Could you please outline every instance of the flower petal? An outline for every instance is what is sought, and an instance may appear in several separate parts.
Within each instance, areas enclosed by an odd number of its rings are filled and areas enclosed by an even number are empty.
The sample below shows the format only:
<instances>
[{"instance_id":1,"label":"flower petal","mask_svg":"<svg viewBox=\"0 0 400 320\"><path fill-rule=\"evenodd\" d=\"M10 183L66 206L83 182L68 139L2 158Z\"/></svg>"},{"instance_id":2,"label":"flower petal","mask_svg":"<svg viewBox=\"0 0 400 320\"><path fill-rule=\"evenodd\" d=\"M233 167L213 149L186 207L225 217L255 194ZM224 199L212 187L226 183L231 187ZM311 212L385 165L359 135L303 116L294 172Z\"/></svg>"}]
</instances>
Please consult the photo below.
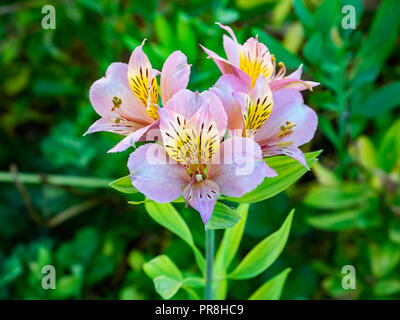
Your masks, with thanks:
<instances>
[{"instance_id":1,"label":"flower petal","mask_svg":"<svg viewBox=\"0 0 400 320\"><path fill-rule=\"evenodd\" d=\"M272 92L283 88L289 88L301 91L304 90L308 89L312 90L312 88L319 85L319 83L318 82L308 81L301 80L302 70L302 65L300 65L298 69L284 78L277 80L273 80L270 84Z\"/></svg>"},{"instance_id":2,"label":"flower petal","mask_svg":"<svg viewBox=\"0 0 400 320\"><path fill-rule=\"evenodd\" d=\"M164 109L170 110L175 112L181 115L186 119L190 119L201 107L206 106L210 113L211 118L213 118L217 125L219 132L223 134L225 132L227 123L227 118L223 108L222 102L220 100L217 95L209 91L205 91L201 93L197 92L193 92L189 90L185 89L180 91L171 98L167 103Z\"/></svg>"},{"instance_id":3,"label":"flower petal","mask_svg":"<svg viewBox=\"0 0 400 320\"><path fill-rule=\"evenodd\" d=\"M286 148L281 148L277 146L269 148L263 150L263 157L273 156L276 155L287 155L298 161L305 167L309 169L308 165L307 165L305 157L301 149L295 146L290 146Z\"/></svg>"},{"instance_id":4,"label":"flower petal","mask_svg":"<svg viewBox=\"0 0 400 320\"><path fill-rule=\"evenodd\" d=\"M272 93L269 87L268 83L266 79L263 75L260 75L249 94L246 100L245 109L243 113L244 120L246 133L246 136L250 137L254 136L255 132L263 126L267 120L270 115L273 108L273 104Z\"/></svg>"},{"instance_id":5,"label":"flower petal","mask_svg":"<svg viewBox=\"0 0 400 320\"><path fill-rule=\"evenodd\" d=\"M163 147L157 144L146 144L137 149L129 156L128 163L128 167L130 171L132 183L138 190L150 199L162 203L170 202L181 196L183 188L190 182L184 166L171 162Z\"/></svg>"},{"instance_id":6,"label":"flower petal","mask_svg":"<svg viewBox=\"0 0 400 320\"><path fill-rule=\"evenodd\" d=\"M222 103L227 116L227 128L232 131L236 130L240 131L240 137L242 131L244 127L244 123L242 113L245 107L245 101L244 97L240 93L247 91L247 88L240 79L235 76L230 74L226 74L221 76L215 84L210 90L218 96Z\"/></svg>"},{"instance_id":7,"label":"flower petal","mask_svg":"<svg viewBox=\"0 0 400 320\"><path fill-rule=\"evenodd\" d=\"M104 77L94 82L90 89L89 95L91 103L97 113L103 117L120 117L146 125L147 124L152 122L152 120L148 115L144 107L132 92L127 79L128 69L128 64L118 63L112 63L108 68Z\"/></svg>"},{"instance_id":8,"label":"flower petal","mask_svg":"<svg viewBox=\"0 0 400 320\"><path fill-rule=\"evenodd\" d=\"M210 180L206 180L199 182L193 182L192 184L188 184L184 190L183 195L186 202L200 213L203 222L206 226L211 217L218 197L219 191L218 185L214 182Z\"/></svg>"},{"instance_id":9,"label":"flower petal","mask_svg":"<svg viewBox=\"0 0 400 320\"><path fill-rule=\"evenodd\" d=\"M124 151L130 147L135 146L135 143L142 140L145 134L147 134L151 129L156 130L159 124L159 120L147 126L140 128L133 132L123 139L115 146L107 152L110 153L120 152ZM148 141L155 141L157 136L160 137L160 134L154 134L154 131Z\"/></svg>"},{"instance_id":10,"label":"flower petal","mask_svg":"<svg viewBox=\"0 0 400 320\"><path fill-rule=\"evenodd\" d=\"M155 113L154 106L158 106L158 86L156 77L159 72L152 68L149 60L145 54L142 49L145 41L143 41L141 45L136 48L133 52L130 58L128 68L128 80L134 94L141 102L147 109L152 118L157 118Z\"/></svg>"},{"instance_id":11,"label":"flower petal","mask_svg":"<svg viewBox=\"0 0 400 320\"><path fill-rule=\"evenodd\" d=\"M252 85L254 85L259 76L263 75L268 81L274 72L274 66L268 48L263 44L259 42L257 37L255 38L250 38L243 44L239 54L239 68L243 71L250 77L252 81Z\"/></svg>"},{"instance_id":12,"label":"flower petal","mask_svg":"<svg viewBox=\"0 0 400 320\"><path fill-rule=\"evenodd\" d=\"M232 74L236 76L243 81L244 85L249 88L251 87L252 82L250 76L248 75L238 67L237 67L227 60L217 55L217 54L201 45L199 46L208 54L207 58L212 59L216 64L222 73L223 74Z\"/></svg>"},{"instance_id":13,"label":"flower petal","mask_svg":"<svg viewBox=\"0 0 400 320\"><path fill-rule=\"evenodd\" d=\"M170 98L180 90L186 88L189 81L190 71L190 65L187 64L187 59L185 55L180 51L175 51L168 57L164 64L162 69L160 81L161 89L161 99L164 106Z\"/></svg>"},{"instance_id":14,"label":"flower petal","mask_svg":"<svg viewBox=\"0 0 400 320\"><path fill-rule=\"evenodd\" d=\"M89 128L85 135L88 134L101 131L106 131L115 133L123 135L127 135L133 131L140 129L142 127L140 124L123 119L119 118L116 119L112 117L102 117L93 123Z\"/></svg>"},{"instance_id":15,"label":"flower petal","mask_svg":"<svg viewBox=\"0 0 400 320\"><path fill-rule=\"evenodd\" d=\"M268 167L262 158L260 146L248 138L234 137L224 141L221 145L219 155L215 157L207 172L209 178L219 185L220 193L228 196L239 197L254 189L263 181L265 177L271 177L276 176L276 172L272 168Z\"/></svg>"}]
</instances>

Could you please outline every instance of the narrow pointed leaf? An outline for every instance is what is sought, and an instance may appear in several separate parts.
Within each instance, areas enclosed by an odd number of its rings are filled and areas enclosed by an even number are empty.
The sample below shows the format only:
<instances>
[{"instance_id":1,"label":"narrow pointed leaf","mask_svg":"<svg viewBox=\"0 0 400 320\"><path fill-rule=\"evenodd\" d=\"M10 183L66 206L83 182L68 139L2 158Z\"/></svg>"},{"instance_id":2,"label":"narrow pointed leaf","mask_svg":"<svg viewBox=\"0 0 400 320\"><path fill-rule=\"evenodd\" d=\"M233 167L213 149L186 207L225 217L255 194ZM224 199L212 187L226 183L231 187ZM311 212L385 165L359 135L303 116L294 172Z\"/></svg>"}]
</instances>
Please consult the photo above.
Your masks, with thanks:
<instances>
[{"instance_id":1,"label":"narrow pointed leaf","mask_svg":"<svg viewBox=\"0 0 400 320\"><path fill-rule=\"evenodd\" d=\"M173 297L177 292L180 288L182 284L181 281L179 281L175 279L164 276L159 276L154 279L155 289L163 298L164 299L169 299Z\"/></svg>"},{"instance_id":2,"label":"narrow pointed leaf","mask_svg":"<svg viewBox=\"0 0 400 320\"><path fill-rule=\"evenodd\" d=\"M287 156L273 156L265 159L267 164L277 172L278 176L271 178L266 178L256 189L239 198L227 197L225 199L233 202L246 203L253 203L268 199L283 191L289 187L300 178L303 174L307 172L307 169L297 161ZM305 156L308 166L310 167L317 161L317 157L322 151L315 151L317 152L306 153Z\"/></svg>"},{"instance_id":3,"label":"narrow pointed leaf","mask_svg":"<svg viewBox=\"0 0 400 320\"><path fill-rule=\"evenodd\" d=\"M279 230L267 237L254 247L244 258L232 273L228 275L228 278L233 279L248 279L256 276L269 267L278 257L282 251L286 243L288 238L292 220L293 218L294 210L292 210Z\"/></svg>"},{"instance_id":4,"label":"narrow pointed leaf","mask_svg":"<svg viewBox=\"0 0 400 320\"><path fill-rule=\"evenodd\" d=\"M194 243L192 235L186 223L175 209L172 204L157 203L152 201L145 203L145 208L148 213L155 221L169 230L174 233L186 242L192 249L194 253L196 261L200 270L204 273L204 268L205 264L203 255L201 253Z\"/></svg>"},{"instance_id":5,"label":"narrow pointed leaf","mask_svg":"<svg viewBox=\"0 0 400 320\"><path fill-rule=\"evenodd\" d=\"M178 280L182 280L183 278L182 274L178 268L172 260L168 256L164 255L159 255L148 262L144 263L143 268L146 275L153 279L157 277L162 275Z\"/></svg>"},{"instance_id":6,"label":"narrow pointed leaf","mask_svg":"<svg viewBox=\"0 0 400 320\"><path fill-rule=\"evenodd\" d=\"M240 217L237 212L233 209L222 203L218 202L216 204L210 220L207 224L207 229L213 230L214 229L226 229L232 227L238 223L240 219Z\"/></svg>"},{"instance_id":7,"label":"narrow pointed leaf","mask_svg":"<svg viewBox=\"0 0 400 320\"><path fill-rule=\"evenodd\" d=\"M253 293L249 298L249 300L277 300L280 298L284 285L286 281L287 277L291 270L291 268L288 268L283 271L268 281Z\"/></svg>"},{"instance_id":8,"label":"narrow pointed leaf","mask_svg":"<svg viewBox=\"0 0 400 320\"><path fill-rule=\"evenodd\" d=\"M109 184L110 186L111 187L123 193L131 194L139 192L138 191L132 184L131 177L128 175L114 181Z\"/></svg>"}]
</instances>

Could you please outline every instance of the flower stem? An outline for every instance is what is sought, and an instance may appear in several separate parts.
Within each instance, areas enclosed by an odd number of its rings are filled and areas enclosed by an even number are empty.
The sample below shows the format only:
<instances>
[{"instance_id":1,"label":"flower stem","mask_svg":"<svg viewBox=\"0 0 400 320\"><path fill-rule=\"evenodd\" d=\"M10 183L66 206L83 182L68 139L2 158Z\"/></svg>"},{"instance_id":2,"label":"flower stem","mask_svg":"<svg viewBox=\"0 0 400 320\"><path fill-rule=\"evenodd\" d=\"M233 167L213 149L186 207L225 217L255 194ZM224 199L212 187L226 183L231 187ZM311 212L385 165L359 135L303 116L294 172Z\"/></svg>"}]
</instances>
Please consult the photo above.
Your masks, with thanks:
<instances>
[{"instance_id":1,"label":"flower stem","mask_svg":"<svg viewBox=\"0 0 400 320\"><path fill-rule=\"evenodd\" d=\"M214 240L215 234L214 230L212 230L206 229L206 278L204 299L207 300L212 300L212 290L213 274L214 252Z\"/></svg>"}]
</instances>

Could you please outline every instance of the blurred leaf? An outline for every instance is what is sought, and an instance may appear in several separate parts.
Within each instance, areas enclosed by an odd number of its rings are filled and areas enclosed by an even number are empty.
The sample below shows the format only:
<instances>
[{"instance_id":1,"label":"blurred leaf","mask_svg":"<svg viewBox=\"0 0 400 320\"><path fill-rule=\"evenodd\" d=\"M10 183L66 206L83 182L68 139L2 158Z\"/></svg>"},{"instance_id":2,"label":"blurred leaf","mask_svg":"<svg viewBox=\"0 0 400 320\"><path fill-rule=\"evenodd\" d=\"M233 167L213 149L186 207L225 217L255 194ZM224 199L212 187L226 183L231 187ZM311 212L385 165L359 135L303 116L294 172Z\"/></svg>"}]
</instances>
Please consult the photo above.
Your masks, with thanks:
<instances>
[{"instance_id":1,"label":"blurred leaf","mask_svg":"<svg viewBox=\"0 0 400 320\"><path fill-rule=\"evenodd\" d=\"M381 278L389 274L393 270L397 267L400 261L400 250L399 246L397 246L387 241L384 243L379 245L374 243L369 244L370 259L371 269L374 276Z\"/></svg>"},{"instance_id":2,"label":"blurred leaf","mask_svg":"<svg viewBox=\"0 0 400 320\"><path fill-rule=\"evenodd\" d=\"M278 257L282 251L286 243L288 238L292 220L293 218L294 210L292 210L279 230L267 237L255 246L244 258L235 269L233 272L228 275L228 278L237 280L240 279L248 279L256 276L269 267Z\"/></svg>"},{"instance_id":3,"label":"blurred leaf","mask_svg":"<svg viewBox=\"0 0 400 320\"><path fill-rule=\"evenodd\" d=\"M240 220L240 216L237 214L235 210L229 207L222 203L218 202L216 202L211 218L207 224L206 228L211 230L218 229L225 229L230 228L237 224Z\"/></svg>"},{"instance_id":4,"label":"blurred leaf","mask_svg":"<svg viewBox=\"0 0 400 320\"><path fill-rule=\"evenodd\" d=\"M287 156L273 156L265 159L266 163L276 171L278 175L277 177L267 178L254 190L239 198L227 197L225 199L233 202L246 203L253 203L268 199L283 191L289 187L305 173L307 172L307 169L296 160ZM311 167L317 160L318 155L323 151L315 151L317 152L306 153L305 156L308 166Z\"/></svg>"},{"instance_id":5,"label":"blurred leaf","mask_svg":"<svg viewBox=\"0 0 400 320\"><path fill-rule=\"evenodd\" d=\"M159 276L163 275L168 277L179 281L184 279L179 269L169 257L165 255L160 255L147 262L143 264L143 268L146 275L152 279L154 279Z\"/></svg>"},{"instance_id":6,"label":"blurred leaf","mask_svg":"<svg viewBox=\"0 0 400 320\"><path fill-rule=\"evenodd\" d=\"M199 250L194 243L192 235L187 225L180 215L171 204L164 204L153 202L146 202L145 205L146 210L151 217L158 223L164 227L168 229L174 233L186 242L192 249L194 253L196 261L200 270L204 273L204 269L205 263L204 258Z\"/></svg>"},{"instance_id":7,"label":"blurred leaf","mask_svg":"<svg viewBox=\"0 0 400 320\"><path fill-rule=\"evenodd\" d=\"M367 207L352 209L341 211L337 211L330 213L319 214L311 216L306 216L306 221L312 226L319 229L331 231L340 231L356 229L364 229L375 226L379 225L381 222L377 211L376 211L368 205Z\"/></svg>"},{"instance_id":8,"label":"blurred leaf","mask_svg":"<svg viewBox=\"0 0 400 320\"><path fill-rule=\"evenodd\" d=\"M340 183L340 179L331 171L322 165L322 164L318 162L313 165L312 170L318 181L321 185L331 186L336 185Z\"/></svg>"},{"instance_id":9,"label":"blurred leaf","mask_svg":"<svg viewBox=\"0 0 400 320\"><path fill-rule=\"evenodd\" d=\"M388 130L384 136L379 148L378 153L379 167L388 172L390 172L399 165L400 161L400 119L397 119Z\"/></svg>"},{"instance_id":10,"label":"blurred leaf","mask_svg":"<svg viewBox=\"0 0 400 320\"><path fill-rule=\"evenodd\" d=\"M331 28L335 25L337 21L340 16L338 13L340 12L338 0L324 0L315 13L315 25L322 34L329 34Z\"/></svg>"},{"instance_id":11,"label":"blurred leaf","mask_svg":"<svg viewBox=\"0 0 400 320\"><path fill-rule=\"evenodd\" d=\"M306 43L303 49L303 54L308 61L312 64L316 64L320 61L322 57L322 53L323 41L322 36L320 32L315 32L309 39Z\"/></svg>"},{"instance_id":12,"label":"blurred leaf","mask_svg":"<svg viewBox=\"0 0 400 320\"><path fill-rule=\"evenodd\" d=\"M130 175L128 175L114 181L109 184L109 186L123 193L129 194L133 194L138 192L138 190L132 185L132 181Z\"/></svg>"},{"instance_id":13,"label":"blurred leaf","mask_svg":"<svg viewBox=\"0 0 400 320\"><path fill-rule=\"evenodd\" d=\"M274 2L278 0L250 0L252 1L246 0L236 0L236 5L241 9L246 9L244 10L252 9L256 7L264 4Z\"/></svg>"},{"instance_id":14,"label":"blurred leaf","mask_svg":"<svg viewBox=\"0 0 400 320\"><path fill-rule=\"evenodd\" d=\"M164 298L162 299L169 299L175 295L180 288L182 284L182 282L175 279L173 279L162 275L155 278L154 281L156 291Z\"/></svg>"},{"instance_id":15,"label":"blurred leaf","mask_svg":"<svg viewBox=\"0 0 400 320\"><path fill-rule=\"evenodd\" d=\"M277 1L272 12L272 21L273 25L277 27L281 26L282 22L286 19L290 12L292 5L292 0L283 0L281 1Z\"/></svg>"},{"instance_id":16,"label":"blurred leaf","mask_svg":"<svg viewBox=\"0 0 400 320\"><path fill-rule=\"evenodd\" d=\"M177 32L176 36L179 42L179 46L185 54L189 57L191 61L197 60L198 52L198 48L196 36L190 22L191 22L190 18L186 14L182 12L178 14L177 23Z\"/></svg>"},{"instance_id":17,"label":"blurred leaf","mask_svg":"<svg viewBox=\"0 0 400 320\"><path fill-rule=\"evenodd\" d=\"M375 149L375 148L370 140L367 136L360 136L362 137L358 138L355 144L354 148L350 149L351 154L366 168L371 169L375 169L377 166L377 161L376 157L377 153Z\"/></svg>"},{"instance_id":18,"label":"blurred leaf","mask_svg":"<svg viewBox=\"0 0 400 320\"><path fill-rule=\"evenodd\" d=\"M375 295L379 297L392 295L400 292L400 280L398 279L388 279L386 280L381 280L375 284L374 289L374 291Z\"/></svg>"},{"instance_id":19,"label":"blurred leaf","mask_svg":"<svg viewBox=\"0 0 400 320\"><path fill-rule=\"evenodd\" d=\"M355 75L372 67L381 65L387 58L395 45L398 35L400 24L400 6L398 0L383 0L380 5L378 11L375 15L366 40L364 42L357 56L358 61L354 66L352 74Z\"/></svg>"},{"instance_id":20,"label":"blurred leaf","mask_svg":"<svg viewBox=\"0 0 400 320\"><path fill-rule=\"evenodd\" d=\"M289 27L287 31L283 40L283 44L290 52L297 53L303 42L304 36L303 29L300 23L296 22L293 22Z\"/></svg>"},{"instance_id":21,"label":"blurred leaf","mask_svg":"<svg viewBox=\"0 0 400 320\"><path fill-rule=\"evenodd\" d=\"M303 1L304 0L294 0L294 10L297 16L303 25L304 26L309 29L313 28L314 21L314 17L305 5Z\"/></svg>"},{"instance_id":22,"label":"blurred leaf","mask_svg":"<svg viewBox=\"0 0 400 320\"><path fill-rule=\"evenodd\" d=\"M400 81L395 81L382 87L375 91L365 100L363 104L357 105L355 107L353 111L364 116L368 118L373 118L381 114L389 112L394 108L400 106L400 94L399 96L400 88Z\"/></svg>"},{"instance_id":23,"label":"blurred leaf","mask_svg":"<svg viewBox=\"0 0 400 320\"><path fill-rule=\"evenodd\" d=\"M291 268L288 268L283 271L268 281L254 292L249 298L249 300L279 300L287 277L291 270Z\"/></svg>"},{"instance_id":24,"label":"blurred leaf","mask_svg":"<svg viewBox=\"0 0 400 320\"><path fill-rule=\"evenodd\" d=\"M175 42L175 37L174 32L171 27L167 20L163 15L159 14L155 17L154 23L155 28L155 32L160 43L170 51L172 52L174 50Z\"/></svg>"},{"instance_id":25,"label":"blurred leaf","mask_svg":"<svg viewBox=\"0 0 400 320\"><path fill-rule=\"evenodd\" d=\"M350 183L343 184L335 186L318 186L313 187L304 200L304 204L312 207L324 209L340 209L362 204L366 201L371 194L370 188L366 185Z\"/></svg>"}]
</instances>

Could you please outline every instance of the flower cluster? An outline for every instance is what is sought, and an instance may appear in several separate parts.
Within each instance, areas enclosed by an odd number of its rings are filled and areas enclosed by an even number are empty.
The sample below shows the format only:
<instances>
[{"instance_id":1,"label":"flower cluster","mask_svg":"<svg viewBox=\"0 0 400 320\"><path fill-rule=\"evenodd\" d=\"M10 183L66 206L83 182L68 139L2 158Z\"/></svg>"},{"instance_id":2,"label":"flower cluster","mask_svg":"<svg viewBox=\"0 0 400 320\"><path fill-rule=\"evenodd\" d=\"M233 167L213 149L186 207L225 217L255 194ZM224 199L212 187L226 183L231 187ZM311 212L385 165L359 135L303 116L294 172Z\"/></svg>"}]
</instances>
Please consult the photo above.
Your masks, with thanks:
<instances>
[{"instance_id":1,"label":"flower cluster","mask_svg":"<svg viewBox=\"0 0 400 320\"><path fill-rule=\"evenodd\" d=\"M112 63L106 72L106 76L94 82L90 90L90 100L95 110L102 117L89 128L88 133L99 131L109 131L127 136L108 152L117 152L125 150L139 141L157 141L141 145L129 156L128 163L132 184L151 200L163 203L171 202L182 196L186 203L198 211L205 225L210 219L219 194L234 197L240 197L254 189L267 177L276 176L276 172L265 163L264 157L281 154L290 156L307 167L304 155L299 147L312 139L317 126L317 117L314 111L305 105L300 91L310 89L319 83L301 80L302 66L292 74L285 76L285 66L281 62L277 73L275 58L264 44L259 42L257 37L248 39L243 45L239 44L232 30L228 27L220 25L230 36L223 35L223 44L227 59L221 57L206 48L202 48L221 70L222 75L210 89L200 93L186 89L189 81L190 69L186 56L180 51L173 52L166 60L161 71L154 69L142 49L144 42L134 50L128 64ZM157 80L160 75L160 88Z\"/></svg>"}]
</instances>

